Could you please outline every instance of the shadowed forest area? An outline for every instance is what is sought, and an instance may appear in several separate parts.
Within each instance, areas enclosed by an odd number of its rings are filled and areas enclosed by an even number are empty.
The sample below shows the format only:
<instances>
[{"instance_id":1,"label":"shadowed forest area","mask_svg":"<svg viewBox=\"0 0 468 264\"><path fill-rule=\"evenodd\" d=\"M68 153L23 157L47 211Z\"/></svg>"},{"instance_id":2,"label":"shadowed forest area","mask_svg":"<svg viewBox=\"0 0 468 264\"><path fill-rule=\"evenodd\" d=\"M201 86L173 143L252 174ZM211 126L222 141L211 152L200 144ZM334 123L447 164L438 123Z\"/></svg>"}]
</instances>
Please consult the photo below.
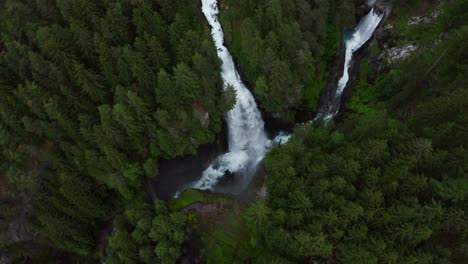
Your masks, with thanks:
<instances>
[{"instance_id":1,"label":"shadowed forest area","mask_svg":"<svg viewBox=\"0 0 468 264\"><path fill-rule=\"evenodd\" d=\"M405 24L424 1L395 1L393 14L388 23L397 23L398 29L387 42L395 41L397 45L415 44L420 47L408 60L388 65L384 71L369 59L361 61L359 82L340 121L297 126L289 144L271 150L265 160L267 177L262 190L244 212L231 218L238 224L229 230L221 228L212 230L207 238L209 263L231 263L228 259L235 259L241 263L355 263L464 263L467 259L467 219L466 215L468 190L467 163L468 116L467 69L468 58L466 48L468 37L467 19L468 1L456 1L436 9L441 9L442 15L428 25L421 24L411 28ZM382 43L375 43L369 56L381 53ZM426 7L426 12L434 12Z\"/></svg>"},{"instance_id":2,"label":"shadowed forest area","mask_svg":"<svg viewBox=\"0 0 468 264\"><path fill-rule=\"evenodd\" d=\"M219 74L219 62L206 24L200 23L197 1L86 1L2 1L0 18L1 24L1 71L0 134L2 179L9 182L6 192L1 192L5 200L1 205L14 222L22 221L32 233L31 238L24 241L20 238L2 241L2 248L20 261L30 259L37 263L59 257L94 259L100 254L96 240L100 227L130 209L151 217L149 221L139 217L126 216L130 223L143 222L148 224L140 236L147 235L155 214L152 206L148 205L144 187L145 178L158 177L158 159L194 154L201 144L212 142L220 131L222 113L232 108L232 94L222 92L222 83ZM155 259L154 242L158 240L173 241L176 245L159 243L158 257L169 262L178 258L177 247L184 233L177 238L154 234L154 239L138 237L131 238L151 247L145 259ZM110 251L125 252L117 243L123 243L125 227L120 229L109 243ZM174 217L175 229L182 221ZM132 254L125 254L126 258L132 259Z\"/></svg>"},{"instance_id":3,"label":"shadowed forest area","mask_svg":"<svg viewBox=\"0 0 468 264\"><path fill-rule=\"evenodd\" d=\"M188 190L175 199L164 201L154 196L148 183L158 179L160 159L168 160L196 154L200 146L220 141L224 134L223 117L235 104L236 92L230 87L224 89L220 73L221 63L198 0L0 0L0 263L291 263L412 263L467 263L468 131L468 1L410 0L381 1L393 8L353 65L353 81L338 120L295 125L290 143L272 148L266 156L257 176L244 194L236 196ZM225 39L242 76L266 117L293 124L300 115L315 113L321 90L326 87L341 60L344 37L364 15L366 1L326 0L224 0L218 3Z\"/></svg>"}]
</instances>

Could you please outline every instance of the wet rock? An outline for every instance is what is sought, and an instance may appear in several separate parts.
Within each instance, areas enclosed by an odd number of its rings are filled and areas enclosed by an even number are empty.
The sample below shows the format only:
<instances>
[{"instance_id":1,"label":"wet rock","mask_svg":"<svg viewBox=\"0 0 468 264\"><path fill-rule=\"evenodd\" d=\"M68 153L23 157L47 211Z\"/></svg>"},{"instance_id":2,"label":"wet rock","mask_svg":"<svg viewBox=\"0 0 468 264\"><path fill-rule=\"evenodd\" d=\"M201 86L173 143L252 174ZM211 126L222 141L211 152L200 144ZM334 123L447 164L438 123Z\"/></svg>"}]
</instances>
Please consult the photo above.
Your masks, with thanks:
<instances>
[{"instance_id":1,"label":"wet rock","mask_svg":"<svg viewBox=\"0 0 468 264\"><path fill-rule=\"evenodd\" d=\"M383 26L378 28L377 29L374 34L376 39L379 43L383 43L387 45L389 45L392 41L393 43L394 29L394 28L392 24L387 24Z\"/></svg>"},{"instance_id":2,"label":"wet rock","mask_svg":"<svg viewBox=\"0 0 468 264\"><path fill-rule=\"evenodd\" d=\"M4 255L0 255L0 264L11 264L12 262L12 261L11 257L6 256Z\"/></svg>"},{"instance_id":3,"label":"wet rock","mask_svg":"<svg viewBox=\"0 0 468 264\"><path fill-rule=\"evenodd\" d=\"M217 186L221 188L224 187L228 188L230 186L234 185L239 182L239 176L234 173L228 170L227 170L224 175L219 181L217 185Z\"/></svg>"},{"instance_id":4,"label":"wet rock","mask_svg":"<svg viewBox=\"0 0 468 264\"><path fill-rule=\"evenodd\" d=\"M372 8L375 2L375 0L374 1L362 0L358 0L356 3L356 18L358 21L362 19L367 13L369 13Z\"/></svg>"}]
</instances>

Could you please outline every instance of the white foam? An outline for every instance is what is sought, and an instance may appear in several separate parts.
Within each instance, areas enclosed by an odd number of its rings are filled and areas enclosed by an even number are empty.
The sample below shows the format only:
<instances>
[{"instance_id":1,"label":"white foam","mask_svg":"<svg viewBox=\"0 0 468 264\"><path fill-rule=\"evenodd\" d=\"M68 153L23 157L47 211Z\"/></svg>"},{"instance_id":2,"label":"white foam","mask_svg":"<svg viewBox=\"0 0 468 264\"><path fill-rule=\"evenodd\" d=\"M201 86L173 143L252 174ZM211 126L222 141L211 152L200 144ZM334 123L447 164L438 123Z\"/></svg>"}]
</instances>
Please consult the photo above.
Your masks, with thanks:
<instances>
[{"instance_id":1,"label":"white foam","mask_svg":"<svg viewBox=\"0 0 468 264\"><path fill-rule=\"evenodd\" d=\"M250 158L246 151L240 151L238 152L229 152L219 157L215 163L210 165L208 169L205 170L200 180L195 183L189 187L202 190L212 190L217 184L220 178L221 178L227 173L239 172L245 170Z\"/></svg>"},{"instance_id":2,"label":"white foam","mask_svg":"<svg viewBox=\"0 0 468 264\"><path fill-rule=\"evenodd\" d=\"M383 18L384 14L379 14L373 9L363 18L355 29L351 37L345 42L346 48L345 56L344 69L343 74L338 83L336 90L334 104L324 113L318 113L317 117L319 117L328 120L334 118L338 113L340 106L339 106L341 99L342 94L350 78L349 74L349 70L353 58L353 54L363 46L371 37Z\"/></svg>"},{"instance_id":3,"label":"white foam","mask_svg":"<svg viewBox=\"0 0 468 264\"><path fill-rule=\"evenodd\" d=\"M203 190L213 190L223 176L227 173L235 173L242 176L240 190L244 189L250 181L258 165L271 147L286 144L291 138L290 134L282 132L272 141L268 139L264 130L264 123L254 98L242 81L229 51L224 44L224 35L221 25L218 20L219 13L217 0L202 0L202 11L211 27L211 31L218 55L222 62L221 75L223 79L225 88L232 85L236 92L236 103L234 107L227 115L229 152L222 155L204 171L200 180L183 187L175 196L185 189L192 188ZM369 40L382 19L384 15L379 15L372 9L363 19L356 28L351 38L346 41L346 55L344 72L337 86L336 97L340 97L349 80L349 71L353 54ZM327 111L318 114L312 122L318 119L330 120L339 112L332 105Z\"/></svg>"},{"instance_id":4,"label":"white foam","mask_svg":"<svg viewBox=\"0 0 468 264\"><path fill-rule=\"evenodd\" d=\"M271 146L280 146L288 143L290 140L292 136L291 134L284 132L280 132L276 138L271 142Z\"/></svg>"},{"instance_id":5,"label":"white foam","mask_svg":"<svg viewBox=\"0 0 468 264\"><path fill-rule=\"evenodd\" d=\"M204 190L212 190L223 176L226 172L239 173L243 178L241 184L245 186L250 182L251 177L254 173L259 162L263 159L270 144L268 139L264 130L264 123L254 98L242 81L237 71L232 57L224 43L224 34L218 19L219 12L217 0L202 0L202 11L211 27L211 31L214 42L217 49L217 55L221 59L222 63L221 75L223 79L225 88L231 85L235 89L237 98L235 106L227 115L226 119L228 127L228 136L229 152L219 157L209 168L205 170L200 180L186 187Z\"/></svg>"}]
</instances>

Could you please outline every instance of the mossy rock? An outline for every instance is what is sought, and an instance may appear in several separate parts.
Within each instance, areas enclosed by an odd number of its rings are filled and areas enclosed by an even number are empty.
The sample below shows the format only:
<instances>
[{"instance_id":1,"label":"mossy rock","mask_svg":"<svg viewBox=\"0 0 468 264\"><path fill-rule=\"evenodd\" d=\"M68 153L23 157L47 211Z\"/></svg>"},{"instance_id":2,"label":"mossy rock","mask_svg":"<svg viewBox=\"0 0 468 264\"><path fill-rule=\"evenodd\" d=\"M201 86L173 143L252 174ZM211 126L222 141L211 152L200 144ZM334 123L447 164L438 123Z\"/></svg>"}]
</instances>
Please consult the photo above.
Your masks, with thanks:
<instances>
[{"instance_id":1,"label":"mossy rock","mask_svg":"<svg viewBox=\"0 0 468 264\"><path fill-rule=\"evenodd\" d=\"M195 203L219 203L219 202L227 204L231 204L231 199L217 194L210 193L203 191L192 189L188 189L180 194L178 198L173 199L168 202L169 209L172 211L179 211Z\"/></svg>"}]
</instances>

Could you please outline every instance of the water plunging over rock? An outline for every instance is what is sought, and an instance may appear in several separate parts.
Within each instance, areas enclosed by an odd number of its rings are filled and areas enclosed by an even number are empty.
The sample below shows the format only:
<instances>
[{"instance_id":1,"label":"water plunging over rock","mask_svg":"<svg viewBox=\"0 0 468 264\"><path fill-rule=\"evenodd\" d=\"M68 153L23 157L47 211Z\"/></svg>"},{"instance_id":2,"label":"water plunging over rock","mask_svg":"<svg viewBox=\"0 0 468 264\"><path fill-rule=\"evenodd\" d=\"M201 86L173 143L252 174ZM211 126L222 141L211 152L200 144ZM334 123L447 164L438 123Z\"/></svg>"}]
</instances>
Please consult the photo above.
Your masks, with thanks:
<instances>
[{"instance_id":1,"label":"water plunging over rock","mask_svg":"<svg viewBox=\"0 0 468 264\"><path fill-rule=\"evenodd\" d=\"M345 39L345 47L346 45L344 68L342 77L340 78L336 87L332 92L328 94L328 98L324 101L328 102L319 108L316 119L332 119L338 114L341 103L341 96L348 83L350 77L349 74L349 69L351 66L354 53L360 49L372 36L374 32L382 20L385 15L376 11L373 7L370 12L363 18L350 36Z\"/></svg>"},{"instance_id":2,"label":"water plunging over rock","mask_svg":"<svg viewBox=\"0 0 468 264\"><path fill-rule=\"evenodd\" d=\"M345 38L345 51L343 73L337 84L333 84L332 89L327 89L322 92L318 110L315 118L309 122L314 122L317 120L329 120L334 118L339 112L341 104L341 98L350 78L349 72L353 59L353 54L356 52L368 42L381 22L384 17L384 13L375 10L372 6L377 2L371 0L366 2L372 9L364 16L352 33ZM281 134L272 142L280 142L280 144L284 144L288 142L291 135Z\"/></svg>"},{"instance_id":3,"label":"water plunging over rock","mask_svg":"<svg viewBox=\"0 0 468 264\"><path fill-rule=\"evenodd\" d=\"M204 190L213 190L221 178L227 173L234 173L240 178L235 185L231 188L230 192L237 193L241 191L247 186L259 163L263 158L271 143L268 139L264 130L264 123L254 98L242 81L239 74L236 69L232 56L224 44L224 34L218 18L219 13L217 0L202 0L202 11L211 27L211 33L217 49L217 53L222 62L221 74L224 82L225 87L232 86L236 92L236 103L233 109L227 114L226 118L228 129L228 138L229 152L218 157L216 161L205 170L200 180L186 186L182 189L193 188Z\"/></svg>"},{"instance_id":4,"label":"water plunging over rock","mask_svg":"<svg viewBox=\"0 0 468 264\"><path fill-rule=\"evenodd\" d=\"M281 132L272 142L267 138L264 128L264 123L254 98L242 81L237 71L232 57L224 43L224 34L218 18L219 13L217 0L202 0L202 11L211 27L211 33L217 49L217 53L222 62L221 73L225 87L231 86L235 89L237 97L235 107L227 114L226 118L228 129L228 138L229 152L218 157L203 173L201 179L185 186L179 190L179 192L189 188L204 190L214 190L218 183L227 174L241 178L232 182L225 192L238 193L244 190L255 173L258 165L264 157L270 146L285 144L290 139L290 135ZM371 37L383 18L383 14L378 13L373 9L364 17L347 40L343 74L326 106L319 109L316 119L331 119L338 113L341 102L341 96L349 80L349 71L354 53L362 47Z\"/></svg>"}]
</instances>

